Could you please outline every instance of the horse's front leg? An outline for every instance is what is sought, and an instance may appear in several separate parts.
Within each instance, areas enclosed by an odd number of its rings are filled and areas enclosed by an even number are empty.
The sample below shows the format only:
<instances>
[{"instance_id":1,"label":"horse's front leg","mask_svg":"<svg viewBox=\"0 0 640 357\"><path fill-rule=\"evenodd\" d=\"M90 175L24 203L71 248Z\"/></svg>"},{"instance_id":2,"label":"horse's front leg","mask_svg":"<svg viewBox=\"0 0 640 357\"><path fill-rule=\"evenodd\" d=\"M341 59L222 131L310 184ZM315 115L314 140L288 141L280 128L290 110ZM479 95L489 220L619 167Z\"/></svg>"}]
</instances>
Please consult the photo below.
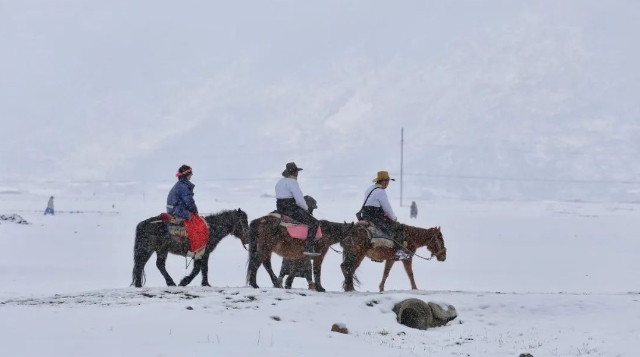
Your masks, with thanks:
<instances>
[{"instance_id":1,"label":"horse's front leg","mask_svg":"<svg viewBox=\"0 0 640 357\"><path fill-rule=\"evenodd\" d=\"M321 292L325 292L326 290L322 287L321 280L321 268L323 260L326 254L326 250L323 254L317 257L312 260L313 264L313 268L314 280L316 288L316 291Z\"/></svg>"},{"instance_id":2,"label":"horse's front leg","mask_svg":"<svg viewBox=\"0 0 640 357\"><path fill-rule=\"evenodd\" d=\"M412 268L412 258L410 258L402 261L406 272L411 284L411 289L414 290L418 290L417 286L415 282L414 276Z\"/></svg>"},{"instance_id":3,"label":"horse's front leg","mask_svg":"<svg viewBox=\"0 0 640 357\"><path fill-rule=\"evenodd\" d=\"M282 288L282 285L275 274L272 268L271 259L271 254L270 254L265 257L265 258L262 263L265 269L268 273L272 281L274 287L277 288Z\"/></svg>"},{"instance_id":4,"label":"horse's front leg","mask_svg":"<svg viewBox=\"0 0 640 357\"><path fill-rule=\"evenodd\" d=\"M166 269L166 262L168 255L168 251L156 251L157 258L156 263L156 265L159 270L165 279L167 286L173 286L177 285L175 283L169 274Z\"/></svg>"},{"instance_id":5,"label":"horse's front leg","mask_svg":"<svg viewBox=\"0 0 640 357\"><path fill-rule=\"evenodd\" d=\"M180 283L179 285L182 286L186 286L190 284L190 283L197 275L201 270L202 264L202 259L195 259L194 262L193 268L191 273L183 278Z\"/></svg>"},{"instance_id":6,"label":"horse's front leg","mask_svg":"<svg viewBox=\"0 0 640 357\"><path fill-rule=\"evenodd\" d=\"M382 279L379 286L379 292L383 292L385 287L385 283L389 275L391 269L395 262L395 260L391 259L385 261L385 266Z\"/></svg>"},{"instance_id":7,"label":"horse's front leg","mask_svg":"<svg viewBox=\"0 0 640 357\"><path fill-rule=\"evenodd\" d=\"M210 285L208 281L208 268L209 254L204 254L201 259L201 267L202 281L201 285L203 286L210 287Z\"/></svg>"}]
</instances>

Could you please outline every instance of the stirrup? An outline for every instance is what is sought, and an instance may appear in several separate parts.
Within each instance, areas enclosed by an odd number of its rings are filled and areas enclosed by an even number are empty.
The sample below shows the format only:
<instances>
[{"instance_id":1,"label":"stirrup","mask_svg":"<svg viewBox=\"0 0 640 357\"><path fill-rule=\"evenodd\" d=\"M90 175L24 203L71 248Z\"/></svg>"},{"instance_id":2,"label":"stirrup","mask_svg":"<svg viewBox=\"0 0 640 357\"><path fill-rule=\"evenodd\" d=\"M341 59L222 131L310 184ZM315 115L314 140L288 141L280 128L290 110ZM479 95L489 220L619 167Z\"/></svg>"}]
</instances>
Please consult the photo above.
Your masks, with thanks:
<instances>
[{"instance_id":1,"label":"stirrup","mask_svg":"<svg viewBox=\"0 0 640 357\"><path fill-rule=\"evenodd\" d=\"M397 250L399 251L396 251L394 258L395 261L406 260L412 257L408 254L401 250Z\"/></svg>"}]
</instances>

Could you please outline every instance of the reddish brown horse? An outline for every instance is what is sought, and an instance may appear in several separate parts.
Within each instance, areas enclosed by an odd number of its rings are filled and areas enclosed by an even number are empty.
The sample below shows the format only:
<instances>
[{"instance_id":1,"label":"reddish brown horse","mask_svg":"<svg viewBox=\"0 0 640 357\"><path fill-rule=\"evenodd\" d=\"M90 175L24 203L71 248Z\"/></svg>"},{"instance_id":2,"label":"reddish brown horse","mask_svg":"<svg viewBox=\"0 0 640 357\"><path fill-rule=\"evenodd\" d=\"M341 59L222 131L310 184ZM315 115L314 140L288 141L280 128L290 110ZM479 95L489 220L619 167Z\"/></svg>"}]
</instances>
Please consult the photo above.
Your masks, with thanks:
<instances>
[{"instance_id":1,"label":"reddish brown horse","mask_svg":"<svg viewBox=\"0 0 640 357\"><path fill-rule=\"evenodd\" d=\"M258 270L261 264L265 267L275 287L282 288L281 284L273 271L271 263L271 254L275 253L286 259L300 259L305 257L303 253L305 240L292 238L284 227L280 225L280 218L268 215L251 221L248 234L249 246L249 261L247 271L247 282L251 287L258 288L256 280ZM321 268L323 260L331 245L339 243L354 232L354 223L336 223L323 220L319 220L323 237L317 241L315 251L321 255L313 258L313 271L316 290L320 292L324 292L321 282Z\"/></svg>"},{"instance_id":2,"label":"reddish brown horse","mask_svg":"<svg viewBox=\"0 0 640 357\"><path fill-rule=\"evenodd\" d=\"M341 241L341 245L344 249L343 254L343 262L341 266L345 280L342 287L346 291L354 291L354 287L355 272L365 257L378 261L385 261L385 267L382 280L379 286L380 291L384 291L384 285L391 269L394 263L395 250L390 248L382 247L374 248L369 235L366 229L366 222L358 222L355 230L361 232L353 235L357 239ZM446 261L446 249L440 227L426 229L402 224L406 235L406 251L413 256L420 247L426 246L427 248L438 261ZM412 258L402 261L411 284L411 289L416 290L417 288L414 278L412 266Z\"/></svg>"}]
</instances>

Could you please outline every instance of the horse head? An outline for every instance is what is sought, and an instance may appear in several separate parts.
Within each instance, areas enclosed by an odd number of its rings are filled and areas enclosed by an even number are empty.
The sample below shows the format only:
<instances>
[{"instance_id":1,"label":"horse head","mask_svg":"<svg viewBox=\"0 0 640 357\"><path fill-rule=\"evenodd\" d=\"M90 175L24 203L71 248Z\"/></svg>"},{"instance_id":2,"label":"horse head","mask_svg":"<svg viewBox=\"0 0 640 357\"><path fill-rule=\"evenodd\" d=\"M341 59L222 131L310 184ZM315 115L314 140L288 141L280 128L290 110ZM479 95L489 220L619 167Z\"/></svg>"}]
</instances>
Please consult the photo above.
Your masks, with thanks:
<instances>
[{"instance_id":1,"label":"horse head","mask_svg":"<svg viewBox=\"0 0 640 357\"><path fill-rule=\"evenodd\" d=\"M446 257L447 249L446 249L443 237L440 226L437 226L431 229L435 230L434 231L432 240L433 251L430 246L428 248L436 258L439 261L445 261Z\"/></svg>"},{"instance_id":2,"label":"horse head","mask_svg":"<svg viewBox=\"0 0 640 357\"><path fill-rule=\"evenodd\" d=\"M237 237L241 240L244 245L245 241L245 237L248 235L249 229L248 217L246 213L239 208L236 210L231 211L233 216L233 225L231 233L232 234Z\"/></svg>"}]
</instances>

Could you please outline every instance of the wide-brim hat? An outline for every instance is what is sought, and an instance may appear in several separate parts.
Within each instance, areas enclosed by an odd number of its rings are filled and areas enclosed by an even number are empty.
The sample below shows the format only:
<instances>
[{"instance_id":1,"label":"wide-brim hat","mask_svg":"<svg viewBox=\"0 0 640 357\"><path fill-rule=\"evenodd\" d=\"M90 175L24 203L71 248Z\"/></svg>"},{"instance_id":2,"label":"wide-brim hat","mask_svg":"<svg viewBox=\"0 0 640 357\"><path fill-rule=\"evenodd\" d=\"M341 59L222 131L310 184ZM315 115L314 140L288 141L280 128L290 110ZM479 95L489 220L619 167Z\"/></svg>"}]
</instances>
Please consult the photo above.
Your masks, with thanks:
<instances>
[{"instance_id":1,"label":"wide-brim hat","mask_svg":"<svg viewBox=\"0 0 640 357\"><path fill-rule=\"evenodd\" d=\"M395 179L391 178L390 177L388 172L386 171L379 171L375 179L373 179L373 182L376 183L380 181L388 180L395 181Z\"/></svg>"},{"instance_id":2,"label":"wide-brim hat","mask_svg":"<svg viewBox=\"0 0 640 357\"><path fill-rule=\"evenodd\" d=\"M299 171L301 171L304 169L297 167L297 165L293 162L289 162L291 163L287 163L286 166L285 170L282 172L282 176L287 177L291 175L293 175Z\"/></svg>"}]
</instances>

